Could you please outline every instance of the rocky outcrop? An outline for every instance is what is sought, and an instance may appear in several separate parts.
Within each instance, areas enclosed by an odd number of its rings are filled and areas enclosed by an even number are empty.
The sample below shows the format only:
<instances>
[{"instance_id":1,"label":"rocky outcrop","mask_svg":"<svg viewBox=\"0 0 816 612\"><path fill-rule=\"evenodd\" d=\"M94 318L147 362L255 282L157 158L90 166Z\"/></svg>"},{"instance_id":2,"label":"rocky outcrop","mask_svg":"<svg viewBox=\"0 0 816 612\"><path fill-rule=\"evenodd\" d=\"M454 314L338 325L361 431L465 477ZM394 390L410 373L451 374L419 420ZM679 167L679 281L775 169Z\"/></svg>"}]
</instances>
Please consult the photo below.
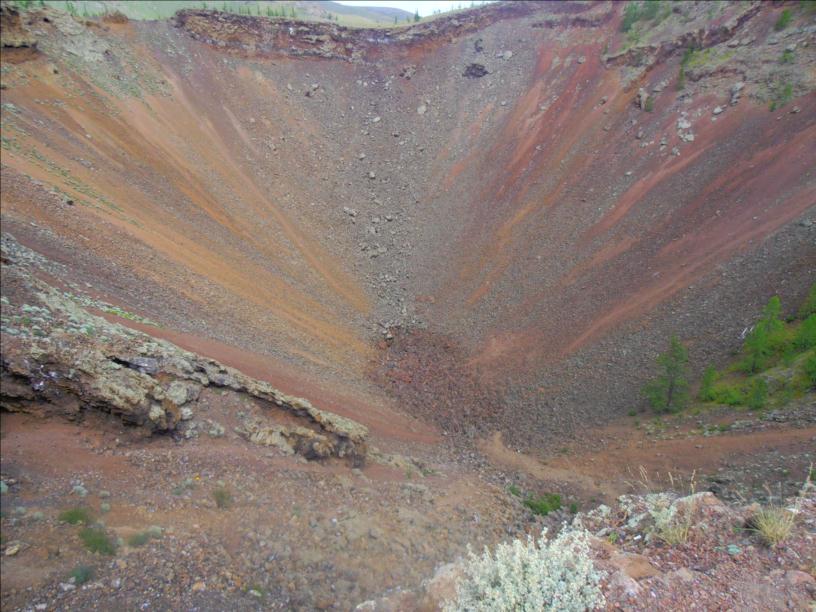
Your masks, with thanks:
<instances>
[{"instance_id":1,"label":"rocky outcrop","mask_svg":"<svg viewBox=\"0 0 816 612\"><path fill-rule=\"evenodd\" d=\"M27 31L23 26L21 15L17 9L9 4L3 3L0 7L0 44L4 49L15 49L24 48L35 49L37 46L37 39Z\"/></svg>"},{"instance_id":2,"label":"rocky outcrop","mask_svg":"<svg viewBox=\"0 0 816 612\"><path fill-rule=\"evenodd\" d=\"M466 11L405 27L385 28L347 28L331 23L302 21L237 15L213 10L182 10L175 15L175 25L188 33L192 38L225 50L248 56L268 56L285 55L330 58L359 62L376 58L383 48L406 48L420 44L427 46L437 42L441 44L482 28L498 20L526 16L542 10L549 14L548 21L539 23L534 27L552 27L559 25L582 27L599 25L611 18L612 12L607 9L600 12L590 5L573 2L502 2L475 10Z\"/></svg>"},{"instance_id":3,"label":"rocky outcrop","mask_svg":"<svg viewBox=\"0 0 816 612\"><path fill-rule=\"evenodd\" d=\"M354 464L362 463L366 454L367 427L351 420L315 407L308 400L284 394L266 382L254 379L220 363L183 350L170 343L107 321L89 313L70 296L23 272L14 264L26 258L18 256L26 249L8 237L3 238L4 281L12 279L27 285L36 296L38 304L14 305L4 298L3 315L2 388L0 403L5 410L60 415L74 419L91 410L112 414L124 422L156 433L185 432L187 423L196 419L196 401L206 387L228 389L269 407L269 422L261 420L239 432L255 443L276 446L288 453L299 453L308 459L347 458ZM287 415L287 423L274 422L274 410Z\"/></svg>"}]
</instances>

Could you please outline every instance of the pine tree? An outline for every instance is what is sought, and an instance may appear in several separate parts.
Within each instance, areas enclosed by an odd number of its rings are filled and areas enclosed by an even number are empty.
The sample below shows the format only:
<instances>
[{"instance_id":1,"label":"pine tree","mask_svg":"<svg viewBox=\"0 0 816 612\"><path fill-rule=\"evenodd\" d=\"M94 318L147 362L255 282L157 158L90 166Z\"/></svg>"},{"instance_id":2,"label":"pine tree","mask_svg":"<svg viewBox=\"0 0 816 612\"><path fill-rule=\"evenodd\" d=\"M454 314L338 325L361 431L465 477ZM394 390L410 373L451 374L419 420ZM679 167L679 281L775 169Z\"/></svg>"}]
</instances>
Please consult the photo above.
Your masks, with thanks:
<instances>
[{"instance_id":1,"label":"pine tree","mask_svg":"<svg viewBox=\"0 0 816 612\"><path fill-rule=\"evenodd\" d=\"M701 401L713 401L715 398L714 387L717 377L717 370L712 366L708 366L704 372L698 394L698 399Z\"/></svg>"},{"instance_id":2,"label":"pine tree","mask_svg":"<svg viewBox=\"0 0 816 612\"><path fill-rule=\"evenodd\" d=\"M763 310L762 316L745 340L744 347L746 357L742 365L743 370L750 374L755 373L763 368L768 356L772 353L774 344L774 336L784 329L784 324L779 318L781 311L781 302L778 296L773 296Z\"/></svg>"},{"instance_id":3,"label":"pine tree","mask_svg":"<svg viewBox=\"0 0 816 612\"><path fill-rule=\"evenodd\" d=\"M657 377L645 385L643 392L656 412L676 412L685 407L688 401L688 382L686 376L686 372L688 361L688 354L686 349L676 336L672 336L669 350L658 357L657 362L661 371Z\"/></svg>"},{"instance_id":4,"label":"pine tree","mask_svg":"<svg viewBox=\"0 0 816 612\"><path fill-rule=\"evenodd\" d=\"M416 11L414 15L414 22L416 22L420 21L420 17L418 9L416 9Z\"/></svg>"}]
</instances>

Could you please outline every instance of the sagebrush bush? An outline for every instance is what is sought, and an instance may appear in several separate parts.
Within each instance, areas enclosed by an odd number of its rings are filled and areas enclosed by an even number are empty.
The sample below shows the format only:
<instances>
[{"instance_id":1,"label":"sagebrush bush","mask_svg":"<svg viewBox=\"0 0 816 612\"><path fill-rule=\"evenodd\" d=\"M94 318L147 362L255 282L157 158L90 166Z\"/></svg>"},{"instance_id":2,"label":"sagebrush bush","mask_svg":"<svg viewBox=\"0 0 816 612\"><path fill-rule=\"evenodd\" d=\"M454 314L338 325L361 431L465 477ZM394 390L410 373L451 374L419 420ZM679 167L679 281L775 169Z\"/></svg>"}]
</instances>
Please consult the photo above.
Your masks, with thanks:
<instances>
[{"instance_id":1,"label":"sagebrush bush","mask_svg":"<svg viewBox=\"0 0 816 612\"><path fill-rule=\"evenodd\" d=\"M471 552L464 568L465 575L458 585L456 599L444 605L445 612L522 612L557 611L576 612L594 609L606 603L599 586L601 577L590 556L589 535L584 529L566 528L553 541L547 541L545 528L537 542L528 537L526 543L518 539L498 545L492 555L487 548L480 557Z\"/></svg>"}]
</instances>

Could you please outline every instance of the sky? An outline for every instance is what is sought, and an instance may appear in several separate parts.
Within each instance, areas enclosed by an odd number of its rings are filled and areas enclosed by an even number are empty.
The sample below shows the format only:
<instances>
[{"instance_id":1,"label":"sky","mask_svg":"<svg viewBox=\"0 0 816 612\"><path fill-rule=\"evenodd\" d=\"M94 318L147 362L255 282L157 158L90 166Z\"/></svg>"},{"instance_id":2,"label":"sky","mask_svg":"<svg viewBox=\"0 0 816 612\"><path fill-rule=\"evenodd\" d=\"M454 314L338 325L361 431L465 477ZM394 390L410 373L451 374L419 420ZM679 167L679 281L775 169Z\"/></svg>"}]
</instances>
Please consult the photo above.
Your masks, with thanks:
<instances>
[{"instance_id":1,"label":"sky","mask_svg":"<svg viewBox=\"0 0 816 612\"><path fill-rule=\"evenodd\" d=\"M471 0L455 0L451 1L441 0L425 0L421 1L401 0L337 0L339 4L355 6L381 6L399 8L407 11L413 14L418 8L420 16L424 16L431 15L434 10L447 11L459 7L466 8L471 6ZM477 5L482 2L476 2Z\"/></svg>"}]
</instances>

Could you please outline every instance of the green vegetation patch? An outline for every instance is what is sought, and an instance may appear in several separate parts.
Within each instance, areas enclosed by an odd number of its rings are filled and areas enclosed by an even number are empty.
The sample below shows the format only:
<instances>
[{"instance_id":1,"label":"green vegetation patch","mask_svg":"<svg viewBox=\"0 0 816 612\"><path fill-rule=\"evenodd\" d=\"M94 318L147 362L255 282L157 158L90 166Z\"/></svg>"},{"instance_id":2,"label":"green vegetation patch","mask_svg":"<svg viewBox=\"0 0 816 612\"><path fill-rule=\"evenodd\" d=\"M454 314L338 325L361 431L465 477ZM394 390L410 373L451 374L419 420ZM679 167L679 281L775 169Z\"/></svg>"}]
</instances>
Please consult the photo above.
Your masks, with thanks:
<instances>
[{"instance_id":1,"label":"green vegetation patch","mask_svg":"<svg viewBox=\"0 0 816 612\"><path fill-rule=\"evenodd\" d=\"M93 579L94 574L94 570L91 566L85 565L79 565L70 572L70 577L74 579L74 583L78 586L83 584Z\"/></svg>"},{"instance_id":2,"label":"green vegetation patch","mask_svg":"<svg viewBox=\"0 0 816 612\"><path fill-rule=\"evenodd\" d=\"M116 551L116 547L114 543L103 529L86 527L80 531L80 538L88 550L94 553L98 553L108 555L113 555Z\"/></svg>"},{"instance_id":3,"label":"green vegetation patch","mask_svg":"<svg viewBox=\"0 0 816 612\"><path fill-rule=\"evenodd\" d=\"M792 10L785 8L781 13L774 26L775 31L781 31L785 29L790 23L793 17Z\"/></svg>"},{"instance_id":4,"label":"green vegetation patch","mask_svg":"<svg viewBox=\"0 0 816 612\"><path fill-rule=\"evenodd\" d=\"M214 499L217 507L220 509L226 509L232 506L233 502L233 497L229 489L222 487L217 487L212 493Z\"/></svg>"},{"instance_id":5,"label":"green vegetation patch","mask_svg":"<svg viewBox=\"0 0 816 612\"><path fill-rule=\"evenodd\" d=\"M525 506L529 508L534 514L542 516L547 516L549 513L560 509L562 504L560 495L552 493L547 493L537 497L531 497L523 501Z\"/></svg>"},{"instance_id":6,"label":"green vegetation patch","mask_svg":"<svg viewBox=\"0 0 816 612\"><path fill-rule=\"evenodd\" d=\"M74 524L90 524L93 519L92 515L89 509L85 508L73 508L64 511L58 515L58 520L65 523Z\"/></svg>"}]
</instances>

